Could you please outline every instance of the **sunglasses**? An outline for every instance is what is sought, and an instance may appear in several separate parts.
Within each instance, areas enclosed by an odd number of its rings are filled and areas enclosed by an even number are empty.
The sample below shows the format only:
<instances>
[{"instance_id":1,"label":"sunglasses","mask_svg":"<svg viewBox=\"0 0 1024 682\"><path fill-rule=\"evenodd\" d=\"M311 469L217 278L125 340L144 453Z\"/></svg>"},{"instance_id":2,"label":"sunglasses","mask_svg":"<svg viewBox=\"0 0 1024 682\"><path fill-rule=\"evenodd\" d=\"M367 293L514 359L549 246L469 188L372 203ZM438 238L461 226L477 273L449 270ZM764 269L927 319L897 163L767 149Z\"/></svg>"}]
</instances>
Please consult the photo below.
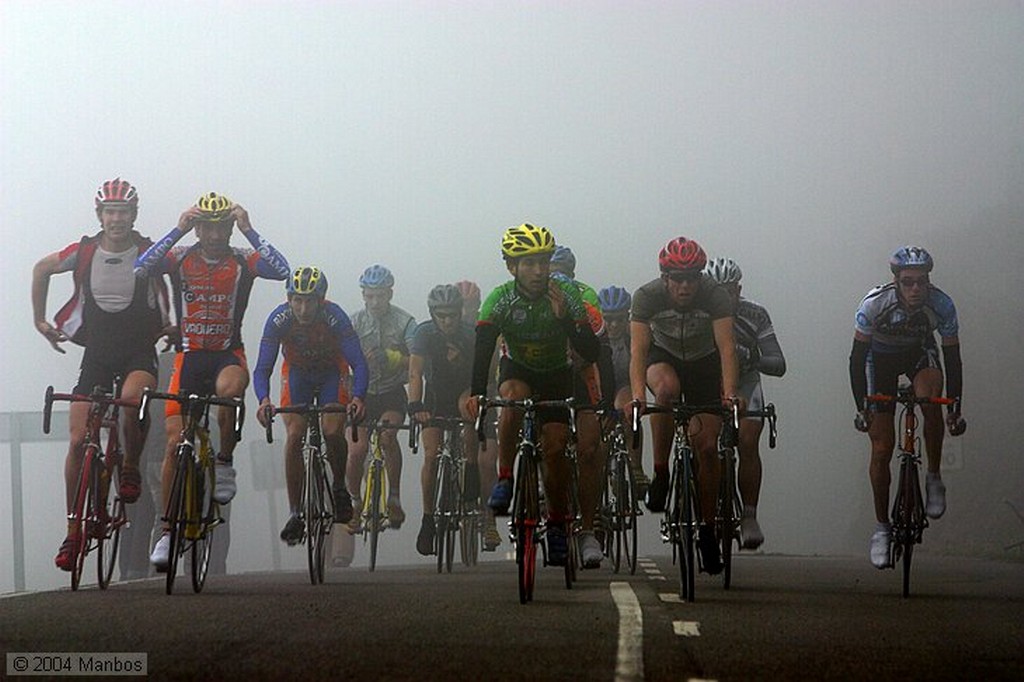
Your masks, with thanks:
<instances>
[{"instance_id":1,"label":"sunglasses","mask_svg":"<svg viewBox=\"0 0 1024 682\"><path fill-rule=\"evenodd\" d=\"M674 272L662 273L662 278L678 283L694 283L700 280L702 275L701 271L676 271Z\"/></svg>"},{"instance_id":2,"label":"sunglasses","mask_svg":"<svg viewBox=\"0 0 1024 682\"><path fill-rule=\"evenodd\" d=\"M929 282L929 278L925 276L916 278L905 277L898 280L899 284L903 287L909 289L917 287L923 288L928 286Z\"/></svg>"},{"instance_id":3,"label":"sunglasses","mask_svg":"<svg viewBox=\"0 0 1024 682\"><path fill-rule=\"evenodd\" d=\"M432 313L436 318L441 319L450 319L457 318L461 317L461 313L453 311L436 311Z\"/></svg>"}]
</instances>

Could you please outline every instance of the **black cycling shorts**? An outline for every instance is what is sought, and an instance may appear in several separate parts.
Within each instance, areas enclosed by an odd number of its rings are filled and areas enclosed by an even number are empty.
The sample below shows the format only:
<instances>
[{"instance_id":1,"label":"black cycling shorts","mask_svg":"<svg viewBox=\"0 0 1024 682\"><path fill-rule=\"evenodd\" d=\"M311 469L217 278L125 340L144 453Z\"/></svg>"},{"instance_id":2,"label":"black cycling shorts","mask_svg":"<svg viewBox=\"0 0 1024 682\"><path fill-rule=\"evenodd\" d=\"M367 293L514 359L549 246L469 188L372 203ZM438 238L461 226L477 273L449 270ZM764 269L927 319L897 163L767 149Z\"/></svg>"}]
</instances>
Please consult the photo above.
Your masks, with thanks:
<instances>
[{"instance_id":1,"label":"black cycling shorts","mask_svg":"<svg viewBox=\"0 0 1024 682\"><path fill-rule=\"evenodd\" d=\"M531 397L536 400L558 400L565 399L573 395L573 379L571 366L543 372L538 372L522 365L506 357L500 359L499 370L499 385L508 380L518 380L528 385L531 391ZM554 422L568 424L568 414L566 410L553 408L540 408L537 413L542 422Z\"/></svg>"},{"instance_id":2,"label":"black cycling shorts","mask_svg":"<svg viewBox=\"0 0 1024 682\"><path fill-rule=\"evenodd\" d=\"M156 378L158 373L158 368L155 349L151 346L147 349L131 351L120 357L107 356L103 358L100 353L91 353L87 350L82 359L78 381L73 391L75 394L89 395L98 385L107 390L112 388L115 377L121 377L122 384L132 371L144 371Z\"/></svg>"},{"instance_id":3,"label":"black cycling shorts","mask_svg":"<svg viewBox=\"0 0 1024 682\"><path fill-rule=\"evenodd\" d=\"M887 353L870 350L867 358L868 378L868 394L896 395L900 376L906 376L911 382L920 370L928 368L941 368L938 349L933 340L933 343L913 347L893 353ZM871 410L881 413L892 413L895 409L895 403L872 403Z\"/></svg>"},{"instance_id":4,"label":"black cycling shorts","mask_svg":"<svg viewBox=\"0 0 1024 682\"><path fill-rule=\"evenodd\" d=\"M707 356L691 361L684 361L664 349L652 344L648 356L647 366L662 363L670 365L675 371L680 383L682 401L692 405L704 405L720 403L722 397L721 370L720 356L717 351Z\"/></svg>"}]
</instances>

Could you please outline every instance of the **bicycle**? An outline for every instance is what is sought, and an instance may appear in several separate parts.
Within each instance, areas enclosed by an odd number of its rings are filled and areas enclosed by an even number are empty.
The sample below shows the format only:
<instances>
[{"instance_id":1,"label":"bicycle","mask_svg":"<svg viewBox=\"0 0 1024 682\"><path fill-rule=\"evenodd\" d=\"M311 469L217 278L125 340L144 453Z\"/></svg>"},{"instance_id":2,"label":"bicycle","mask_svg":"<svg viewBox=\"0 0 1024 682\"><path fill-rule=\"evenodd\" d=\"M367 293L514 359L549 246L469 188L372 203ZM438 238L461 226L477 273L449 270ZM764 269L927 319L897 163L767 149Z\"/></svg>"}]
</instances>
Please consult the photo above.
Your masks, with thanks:
<instances>
[{"instance_id":1,"label":"bicycle","mask_svg":"<svg viewBox=\"0 0 1024 682\"><path fill-rule=\"evenodd\" d=\"M921 489L919 469L921 457L918 451L917 422L916 405L950 405L956 403L955 399L939 397L917 397L910 386L902 386L897 389L897 396L876 394L865 397L865 410L873 403L895 403L901 406L900 420L903 434L898 450L899 470L895 496L892 508L891 517L893 539L891 568L902 559L902 597L909 597L910 585L910 575L914 546L922 543L924 530L929 524L925 511Z\"/></svg>"},{"instance_id":2,"label":"bicycle","mask_svg":"<svg viewBox=\"0 0 1024 682\"><path fill-rule=\"evenodd\" d=\"M244 404L241 398L227 398L158 392L146 389L141 396L140 419L144 424L148 418L149 402L154 399L178 402L182 407L183 424L176 452L176 465L169 498L163 519L169 525L170 541L165 591L172 595L179 558L191 551L191 580L194 592L199 593L203 589L208 571L214 529L223 521L219 512L219 505L213 497L216 482L215 457L209 434L209 410L212 405L231 407L235 409L234 432L235 440L241 440L241 432L244 419Z\"/></svg>"},{"instance_id":3,"label":"bicycle","mask_svg":"<svg viewBox=\"0 0 1024 682\"><path fill-rule=\"evenodd\" d=\"M673 546L673 562L678 564L680 572L680 599L691 602L695 601L694 584L697 554L695 550L696 535L700 518L700 501L696 471L695 453L690 441L689 426L691 419L699 414L730 415L736 428L738 428L738 411L736 407L726 408L720 403L705 405L691 405L680 403L669 406L633 401L632 406L632 434L634 446L639 444L641 410L644 415L655 414L667 414L673 417L675 428L668 500L661 525L661 539Z\"/></svg>"},{"instance_id":4,"label":"bicycle","mask_svg":"<svg viewBox=\"0 0 1024 682\"><path fill-rule=\"evenodd\" d=\"M634 474L626 441L625 430L617 410L606 410L600 416L613 419L611 428L602 430L602 441L610 444L607 460L605 483L601 509L605 530L605 553L612 561L613 572L619 573L624 559L630 575L635 574L637 566L637 539L638 531L637 516L642 514L638 503ZM614 540L608 534L614 535Z\"/></svg>"},{"instance_id":5,"label":"bicycle","mask_svg":"<svg viewBox=\"0 0 1024 682\"><path fill-rule=\"evenodd\" d=\"M370 548L369 571L374 572L376 566L380 533L390 527L387 510L388 482L383 451L380 441L380 433L385 430L410 430L409 448L415 452L416 446L412 427L408 425L386 423L373 418L366 425L369 441L370 462L361 504L360 527L354 534L362 534L365 542L369 541ZM357 439L357 424L351 424L351 435L354 443Z\"/></svg>"},{"instance_id":6,"label":"bicycle","mask_svg":"<svg viewBox=\"0 0 1024 682\"><path fill-rule=\"evenodd\" d=\"M120 379L116 377L111 394L98 385L90 395L55 393L52 385L48 386L45 393L43 433L50 434L53 401L90 402L81 467L75 489L75 496L68 518L76 530L69 535L77 539L71 573L71 590L79 589L86 559L89 552L96 551L98 586L105 590L110 582L117 556L121 529L128 524L126 507L118 492L123 451L120 446L118 416L120 407L137 408L139 403L117 397L120 391ZM104 429L107 435L105 448L102 437ZM110 496L111 486L116 491L112 500Z\"/></svg>"},{"instance_id":7,"label":"bicycle","mask_svg":"<svg viewBox=\"0 0 1024 682\"><path fill-rule=\"evenodd\" d=\"M324 579L325 557L325 547L334 522L335 502L333 496L333 484L332 471L323 442L322 429L320 418L324 413L346 413L347 407L339 405L320 406L318 398L319 390L314 390L311 403L302 405L275 407L269 416L266 427L266 437L268 444L273 442L273 416L277 414L299 414L307 419L307 429L302 442L302 451L304 475L299 507L299 513L304 525L304 535L301 541L306 544L309 574L312 585L322 584Z\"/></svg>"},{"instance_id":8,"label":"bicycle","mask_svg":"<svg viewBox=\"0 0 1024 682\"><path fill-rule=\"evenodd\" d=\"M542 408L560 408L569 411L570 443L575 439L575 409L571 398L562 400L505 399L480 397L476 430L481 443L485 442L484 424L486 411L494 407L520 409L524 413L516 454L517 460L509 525L518 569L519 600L522 605L532 601L535 587L537 547L544 543L548 522L541 503L542 493L541 469L543 458L539 442L537 411ZM574 523L572 515L565 525L569 554L564 567L566 586L570 589L575 578ZM575 515L579 505L576 491L571 489L571 504L575 507L569 513ZM545 565L548 553L545 548Z\"/></svg>"},{"instance_id":9,"label":"bicycle","mask_svg":"<svg viewBox=\"0 0 1024 682\"><path fill-rule=\"evenodd\" d=\"M723 587L727 590L731 586L733 542L737 548L741 548L740 524L742 517L742 502L737 483L737 465L736 449L738 444L738 422L740 416L765 419L769 426L769 448L774 449L777 443L776 412L774 404L769 403L761 410L747 410L740 415L734 408L729 411L730 418L724 420L722 432L719 439L719 457L722 463L722 473L716 506L715 525L717 535L720 541L723 569Z\"/></svg>"}]
</instances>

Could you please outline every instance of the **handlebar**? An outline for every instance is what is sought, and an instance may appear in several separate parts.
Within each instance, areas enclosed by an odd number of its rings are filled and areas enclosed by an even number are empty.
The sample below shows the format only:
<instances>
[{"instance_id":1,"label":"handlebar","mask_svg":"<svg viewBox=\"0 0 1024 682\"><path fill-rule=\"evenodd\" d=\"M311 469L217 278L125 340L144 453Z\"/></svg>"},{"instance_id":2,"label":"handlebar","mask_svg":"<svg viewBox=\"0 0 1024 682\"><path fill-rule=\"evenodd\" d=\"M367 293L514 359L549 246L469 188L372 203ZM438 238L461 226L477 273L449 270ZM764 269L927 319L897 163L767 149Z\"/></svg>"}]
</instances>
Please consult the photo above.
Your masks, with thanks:
<instances>
[{"instance_id":1,"label":"handlebar","mask_svg":"<svg viewBox=\"0 0 1024 682\"><path fill-rule=\"evenodd\" d=\"M202 404L205 412L209 406L214 405L234 408L235 417L234 432L236 441L241 441L245 412L244 400L237 397L202 396L195 394L176 394L154 391L148 388L143 391L139 409L139 421L144 427L148 420L148 414L149 402L155 399L172 401L180 404L188 411L193 405Z\"/></svg>"},{"instance_id":2,"label":"handlebar","mask_svg":"<svg viewBox=\"0 0 1024 682\"><path fill-rule=\"evenodd\" d=\"M576 439L577 435L576 420L577 411L591 410L596 411L598 406L586 405L576 405L573 398L536 400L532 398L519 399L489 398L477 395L479 407L475 428L480 443L486 443L486 435L484 431L485 415L488 410L494 407L513 408L525 411L535 411L542 408L560 408L566 410L569 414L569 422L571 438Z\"/></svg>"},{"instance_id":3,"label":"handlebar","mask_svg":"<svg viewBox=\"0 0 1024 682\"><path fill-rule=\"evenodd\" d=\"M640 437L640 419L645 414L671 414L675 421L688 421L693 417L699 414L715 414L725 417L731 417L732 427L738 430L741 417L752 417L766 419L769 423L769 447L775 449L777 442L777 416L774 404L769 403L761 410L750 410L740 411L738 403L734 401L728 406L724 406L720 403L712 403L704 405L691 405L684 403L679 403L669 406L635 400L631 403L632 415L632 432L633 448L639 447Z\"/></svg>"},{"instance_id":4,"label":"handlebar","mask_svg":"<svg viewBox=\"0 0 1024 682\"><path fill-rule=\"evenodd\" d=\"M273 443L273 417L278 414L300 414L305 416L316 415L327 413L348 413L348 406L335 404L324 406L317 404L303 404L299 405L295 405L275 407L271 411L265 427L267 444Z\"/></svg>"},{"instance_id":5,"label":"handlebar","mask_svg":"<svg viewBox=\"0 0 1024 682\"><path fill-rule=\"evenodd\" d=\"M47 387L44 398L43 431L46 435L50 433L52 418L52 406L55 401L80 402L96 403L102 406L115 405L119 407L134 408L140 408L140 401L125 399L117 397L117 387L115 383L115 392L109 392L101 386L96 386L91 394L56 393L52 385Z\"/></svg>"}]
</instances>

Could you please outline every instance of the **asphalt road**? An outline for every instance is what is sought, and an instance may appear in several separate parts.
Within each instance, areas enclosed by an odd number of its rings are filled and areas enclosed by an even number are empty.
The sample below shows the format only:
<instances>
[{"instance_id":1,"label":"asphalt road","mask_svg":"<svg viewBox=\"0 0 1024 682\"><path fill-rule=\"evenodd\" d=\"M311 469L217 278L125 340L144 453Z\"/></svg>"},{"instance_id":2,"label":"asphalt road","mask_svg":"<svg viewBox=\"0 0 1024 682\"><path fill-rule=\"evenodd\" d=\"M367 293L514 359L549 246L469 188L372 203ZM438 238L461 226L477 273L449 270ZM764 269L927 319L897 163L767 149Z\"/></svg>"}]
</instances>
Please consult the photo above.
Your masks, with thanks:
<instances>
[{"instance_id":1,"label":"asphalt road","mask_svg":"<svg viewBox=\"0 0 1024 682\"><path fill-rule=\"evenodd\" d=\"M606 568L582 573L574 589L566 591L560 568L540 570L534 603L519 605L514 563L490 562L442 576L429 567L331 570L325 585L311 586L304 572L211 576L205 590L196 596L182 577L173 596L165 596L162 579L113 584L110 589L29 593L0 598L0 645L6 678L9 655L16 652L146 652L150 679L535 680L807 680L1024 679L1024 563L947 558L921 554L915 558L913 597L901 599L899 573L872 569L866 559L746 555L737 556L732 588L726 592L717 578L699 576L696 603L678 603L676 573L668 556L645 557L636 576L616 575Z\"/></svg>"}]
</instances>

